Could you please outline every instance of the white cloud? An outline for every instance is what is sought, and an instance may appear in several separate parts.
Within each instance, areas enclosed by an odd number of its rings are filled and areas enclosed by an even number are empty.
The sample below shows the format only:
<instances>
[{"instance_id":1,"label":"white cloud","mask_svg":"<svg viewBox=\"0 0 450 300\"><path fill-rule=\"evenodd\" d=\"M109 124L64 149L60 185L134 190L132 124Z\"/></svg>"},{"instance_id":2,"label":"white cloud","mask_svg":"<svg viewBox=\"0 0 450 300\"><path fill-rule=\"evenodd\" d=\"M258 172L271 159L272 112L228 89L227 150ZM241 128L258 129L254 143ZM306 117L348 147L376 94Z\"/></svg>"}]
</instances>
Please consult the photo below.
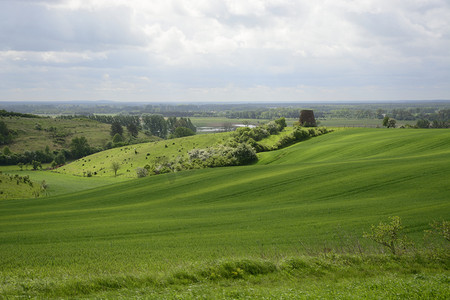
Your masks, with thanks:
<instances>
[{"instance_id":1,"label":"white cloud","mask_svg":"<svg viewBox=\"0 0 450 300\"><path fill-rule=\"evenodd\" d=\"M84 1L80 0L42 1L2 1L0 10L0 79L3 83L0 100L14 97L14 90L21 89L25 96L27 88L47 86L49 79L53 80L72 96L78 94L80 86L84 86L83 98L125 97L126 91L137 98L150 100L161 97L165 88L173 89L172 95L185 95L189 101L206 94L230 100L258 99L262 95L277 98L296 97L320 100L334 94L339 99L366 97L364 91L381 98L410 98L412 87L420 85L429 88L429 98L450 97L448 83L450 79L450 4L444 0L414 0L410 1L364 0L307 1L275 0L228 1L210 0L192 1L170 0L145 1L105 0ZM110 85L105 85L103 74L110 74ZM140 78L146 78L152 82L151 88L146 85ZM64 69L65 76L59 76L59 69ZM194 91L202 91L198 96Z\"/></svg>"}]
</instances>

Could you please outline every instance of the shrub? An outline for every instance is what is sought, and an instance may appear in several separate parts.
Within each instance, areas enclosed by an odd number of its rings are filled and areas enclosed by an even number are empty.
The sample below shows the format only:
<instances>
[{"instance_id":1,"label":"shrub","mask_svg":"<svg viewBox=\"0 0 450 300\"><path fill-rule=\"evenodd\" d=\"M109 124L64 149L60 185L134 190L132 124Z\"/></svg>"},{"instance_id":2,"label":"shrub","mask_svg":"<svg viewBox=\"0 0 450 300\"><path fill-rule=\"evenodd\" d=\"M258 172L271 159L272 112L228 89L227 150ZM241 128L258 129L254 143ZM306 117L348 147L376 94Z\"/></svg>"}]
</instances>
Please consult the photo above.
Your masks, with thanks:
<instances>
[{"instance_id":1,"label":"shrub","mask_svg":"<svg viewBox=\"0 0 450 300\"><path fill-rule=\"evenodd\" d=\"M400 217L394 216L390 217L391 221L390 223L384 223L380 222L378 226L372 225L370 233L364 233L363 237L367 238L389 249L390 252L394 255L400 254L402 250L403 251L411 244L406 237L402 232L403 228Z\"/></svg>"},{"instance_id":2,"label":"shrub","mask_svg":"<svg viewBox=\"0 0 450 300\"><path fill-rule=\"evenodd\" d=\"M432 229L426 231L427 233L443 237L443 238L449 242L450 242L450 221L443 221L439 222L437 220L430 224L430 225Z\"/></svg>"},{"instance_id":3,"label":"shrub","mask_svg":"<svg viewBox=\"0 0 450 300\"><path fill-rule=\"evenodd\" d=\"M232 156L236 159L238 164L241 165L251 163L255 161L257 161L257 157L256 152L251 146L245 143L241 144L234 150Z\"/></svg>"},{"instance_id":4,"label":"shrub","mask_svg":"<svg viewBox=\"0 0 450 300\"><path fill-rule=\"evenodd\" d=\"M146 168L142 168L138 167L137 169L136 167L136 173L138 178L142 178L147 176L148 174L148 170Z\"/></svg>"}]
</instances>

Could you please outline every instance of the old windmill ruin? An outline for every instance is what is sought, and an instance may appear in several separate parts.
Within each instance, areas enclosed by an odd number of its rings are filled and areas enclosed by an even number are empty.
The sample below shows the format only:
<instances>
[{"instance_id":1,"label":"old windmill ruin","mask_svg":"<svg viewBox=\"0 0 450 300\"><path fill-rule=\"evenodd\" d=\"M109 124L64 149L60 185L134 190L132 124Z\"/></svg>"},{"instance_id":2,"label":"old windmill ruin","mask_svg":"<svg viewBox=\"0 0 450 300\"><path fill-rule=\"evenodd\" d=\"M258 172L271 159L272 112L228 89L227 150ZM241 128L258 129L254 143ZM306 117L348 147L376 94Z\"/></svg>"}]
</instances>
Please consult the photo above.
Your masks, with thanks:
<instances>
[{"instance_id":1,"label":"old windmill ruin","mask_svg":"<svg viewBox=\"0 0 450 300\"><path fill-rule=\"evenodd\" d=\"M317 124L314 115L313 110L301 110L300 113L300 117L299 121L301 126L308 127L313 127L317 126Z\"/></svg>"}]
</instances>

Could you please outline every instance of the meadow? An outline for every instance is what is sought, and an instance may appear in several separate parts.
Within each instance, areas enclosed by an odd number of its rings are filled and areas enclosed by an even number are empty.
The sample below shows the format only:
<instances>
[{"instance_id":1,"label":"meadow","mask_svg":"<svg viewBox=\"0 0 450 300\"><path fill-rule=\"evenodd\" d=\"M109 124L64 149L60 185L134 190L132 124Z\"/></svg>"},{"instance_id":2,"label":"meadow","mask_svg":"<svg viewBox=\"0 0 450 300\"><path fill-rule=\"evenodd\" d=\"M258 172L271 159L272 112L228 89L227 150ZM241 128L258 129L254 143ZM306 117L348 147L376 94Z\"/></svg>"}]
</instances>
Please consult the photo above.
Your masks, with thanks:
<instances>
[{"instance_id":1,"label":"meadow","mask_svg":"<svg viewBox=\"0 0 450 300\"><path fill-rule=\"evenodd\" d=\"M95 147L104 147L107 142L111 141L110 131L111 125L87 119L62 119L49 117L45 118L4 117L1 117L0 120L4 121L10 130L14 130L17 134L14 138L12 143L8 145L11 151L15 153L22 153L26 150L30 151L43 150L48 146L51 151L69 148L71 142L73 138L84 136L88 141L90 146ZM140 131L138 139L145 141L152 139ZM128 138L127 134L124 135Z\"/></svg>"},{"instance_id":2,"label":"meadow","mask_svg":"<svg viewBox=\"0 0 450 300\"><path fill-rule=\"evenodd\" d=\"M3 297L26 296L36 297L139 298L170 299L187 298L276 298L280 299L303 298L420 298L447 299L450 293L448 245L424 239L424 232L434 220L447 220L450 212L450 187L448 180L450 173L450 134L449 130L384 129L353 128L338 130L280 150L258 154L259 160L255 165L184 171L125 181L45 198L0 201L0 293ZM407 234L416 244L403 256L391 256L382 248L361 237L372 225L387 220L389 216L401 216ZM442 252L430 251L444 246ZM65 179L70 184L70 176L65 173Z\"/></svg>"},{"instance_id":3,"label":"meadow","mask_svg":"<svg viewBox=\"0 0 450 300\"><path fill-rule=\"evenodd\" d=\"M80 159L55 170L60 173L81 176L85 176L89 172L93 174L93 177L98 176L105 176L109 177L114 176L132 178L136 178L136 168L142 168L147 164L154 164L162 159L174 159L178 157L186 157L189 151L196 148L199 149L206 148L217 143L222 142L229 138L230 133L212 133L214 134L198 135L174 139L132 145L103 151L84 158ZM112 162L120 163L120 167L116 175L111 167Z\"/></svg>"}]
</instances>

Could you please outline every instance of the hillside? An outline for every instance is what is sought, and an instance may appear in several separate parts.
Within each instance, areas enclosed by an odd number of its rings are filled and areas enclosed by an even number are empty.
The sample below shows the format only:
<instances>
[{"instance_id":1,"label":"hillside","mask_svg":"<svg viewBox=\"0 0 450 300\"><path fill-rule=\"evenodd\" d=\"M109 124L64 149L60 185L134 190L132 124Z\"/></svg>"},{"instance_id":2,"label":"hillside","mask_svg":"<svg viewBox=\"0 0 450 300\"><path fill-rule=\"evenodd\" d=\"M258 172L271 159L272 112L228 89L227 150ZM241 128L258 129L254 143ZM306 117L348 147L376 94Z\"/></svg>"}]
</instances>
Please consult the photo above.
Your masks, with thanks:
<instances>
[{"instance_id":1,"label":"hillside","mask_svg":"<svg viewBox=\"0 0 450 300\"><path fill-rule=\"evenodd\" d=\"M143 295L154 293L154 289L167 296L186 289L189 284L196 292L191 297L202 295L221 298L219 293L253 289L262 295L267 286L284 291L298 291L300 285L311 291L322 291L330 283L348 296L348 278L322 277L334 271L335 263L299 261L300 265L312 272L306 284L301 273L286 273L285 277L247 277L249 281L234 281L232 276L222 285L191 275L194 270L206 270L217 263L243 259L271 261L275 266L281 266L292 257L331 249L353 253L358 251L379 252L379 248L361 237L371 226L394 215L400 216L410 237L421 247L423 232L431 221L447 219L450 211L450 187L447 182L450 175L450 130L347 129L317 137L281 150L261 154L258 165L197 170L149 177L55 197L0 202L0 276L3 280L0 295L49 295L53 297L94 293L103 296L116 297L121 294L132 298L136 289ZM393 289L401 288L427 291L427 286L442 296L449 292L445 279L436 279L436 272L442 272L448 279L448 261L423 268L419 262L415 273L398 271L403 268L393 261L386 277L369 271L381 266L376 263L365 272L347 269L358 262L356 258L347 262L346 276L356 276L351 283L369 298L378 292L389 293L380 282L391 282ZM423 272L423 284L413 281L417 272ZM237 277L241 271L234 268Z\"/></svg>"},{"instance_id":2,"label":"hillside","mask_svg":"<svg viewBox=\"0 0 450 300\"><path fill-rule=\"evenodd\" d=\"M81 176L89 172L94 175L112 177L114 173L111 167L111 162L118 162L120 167L117 173L118 177L136 178L136 174L135 169L138 167L142 168L147 164L152 164L162 159L173 159L180 156L185 157L190 150L197 148L205 148L228 138L230 133L213 133L215 134L199 135L174 139L132 145L103 151L75 161L55 170L59 173Z\"/></svg>"},{"instance_id":3,"label":"hillside","mask_svg":"<svg viewBox=\"0 0 450 300\"><path fill-rule=\"evenodd\" d=\"M10 130L14 130L17 134L14 138L12 143L7 145L13 153L22 153L28 151L44 150L48 146L50 150L68 149L73 138L84 136L87 138L88 142L91 147L104 147L107 142L111 141L110 131L111 125L87 119L69 119L47 118L4 117L0 117L0 120L4 121ZM140 133L138 138L145 140L150 138Z\"/></svg>"},{"instance_id":4,"label":"hillside","mask_svg":"<svg viewBox=\"0 0 450 300\"><path fill-rule=\"evenodd\" d=\"M41 187L41 182L35 182L31 181L28 175L23 175L21 176L17 174L13 175L7 174L2 174L0 171L0 200L6 199L23 198L35 198L40 196L45 195L45 191Z\"/></svg>"}]
</instances>

